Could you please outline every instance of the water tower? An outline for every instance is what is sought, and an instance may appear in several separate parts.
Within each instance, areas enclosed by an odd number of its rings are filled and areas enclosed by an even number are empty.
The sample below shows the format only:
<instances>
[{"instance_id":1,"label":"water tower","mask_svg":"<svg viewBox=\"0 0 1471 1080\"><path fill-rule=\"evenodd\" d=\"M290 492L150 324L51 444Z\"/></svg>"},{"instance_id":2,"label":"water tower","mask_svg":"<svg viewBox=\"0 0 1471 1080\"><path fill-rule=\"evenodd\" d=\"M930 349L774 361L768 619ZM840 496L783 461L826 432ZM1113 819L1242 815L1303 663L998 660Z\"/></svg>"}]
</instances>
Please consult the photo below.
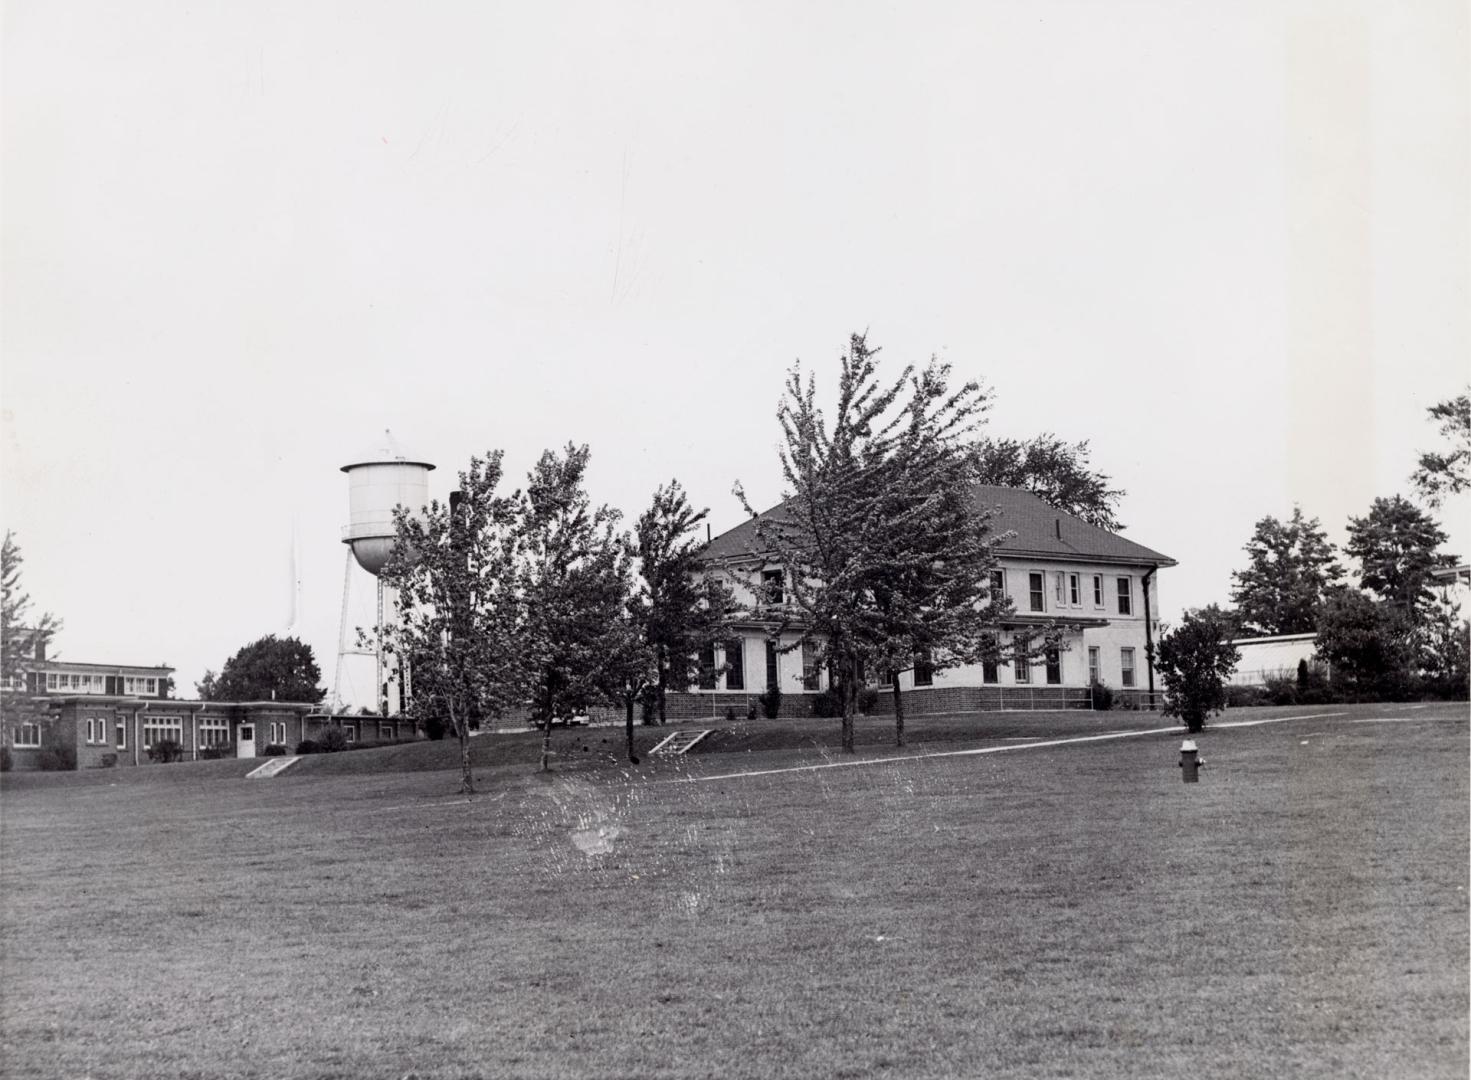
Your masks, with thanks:
<instances>
[{"instance_id":1,"label":"water tower","mask_svg":"<svg viewBox=\"0 0 1471 1080\"><path fill-rule=\"evenodd\" d=\"M382 444L340 469L349 476L349 523L343 530L343 542L349 549L346 560L339 637L339 651L332 695L334 708L341 704L340 693L344 660L347 655L372 655L375 659L375 698L383 716L400 712L402 684L400 664L386 665L381 645L383 627L396 616L396 591L385 585L379 575L391 555L396 541L394 511L399 505L417 513L428 504L428 474L435 465L410 459L397 445L390 432L384 430ZM375 647L370 651L348 642L350 597L354 562L374 577L376 589Z\"/></svg>"}]
</instances>

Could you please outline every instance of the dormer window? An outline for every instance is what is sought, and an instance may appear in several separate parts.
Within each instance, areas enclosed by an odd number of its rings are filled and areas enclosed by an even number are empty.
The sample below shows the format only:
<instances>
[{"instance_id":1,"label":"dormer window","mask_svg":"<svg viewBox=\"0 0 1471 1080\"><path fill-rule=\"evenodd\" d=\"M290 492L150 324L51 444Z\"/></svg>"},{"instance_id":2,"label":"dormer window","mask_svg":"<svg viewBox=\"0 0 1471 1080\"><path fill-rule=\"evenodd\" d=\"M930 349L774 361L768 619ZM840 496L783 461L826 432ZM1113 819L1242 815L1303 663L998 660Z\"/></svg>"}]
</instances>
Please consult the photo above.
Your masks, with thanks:
<instances>
[{"instance_id":1,"label":"dormer window","mask_svg":"<svg viewBox=\"0 0 1471 1080\"><path fill-rule=\"evenodd\" d=\"M763 603L771 605L781 605L784 601L784 575L781 569L762 570L761 591L761 598Z\"/></svg>"}]
</instances>

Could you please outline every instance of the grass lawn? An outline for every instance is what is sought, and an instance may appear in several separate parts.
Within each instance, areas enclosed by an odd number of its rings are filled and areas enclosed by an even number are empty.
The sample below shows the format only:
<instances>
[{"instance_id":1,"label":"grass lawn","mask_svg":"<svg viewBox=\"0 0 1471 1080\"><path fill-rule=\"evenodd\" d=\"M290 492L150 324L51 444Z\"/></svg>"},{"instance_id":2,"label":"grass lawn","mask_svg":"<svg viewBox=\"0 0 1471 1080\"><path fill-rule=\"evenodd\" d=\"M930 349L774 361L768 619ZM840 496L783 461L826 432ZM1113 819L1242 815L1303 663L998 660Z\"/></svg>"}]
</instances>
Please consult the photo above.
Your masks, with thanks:
<instances>
[{"instance_id":1,"label":"grass lawn","mask_svg":"<svg viewBox=\"0 0 1471 1080\"><path fill-rule=\"evenodd\" d=\"M565 758L551 778L535 775L511 736L476 739L481 795L463 799L437 745L307 758L276 780L247 781L234 761L6 779L0 789L3 898L0 908L0 1071L7 1077L1119 1077L1178 1076L1466 1077L1468 1069L1468 725L1465 705L1333 707L1233 712L1228 720L1337 714L1205 733L1202 783L1181 784L1174 734L1025 749L1020 736L1058 734L1042 720L1000 719L965 738L948 722L913 719L913 759L745 777L727 774L843 760L824 735L725 732L711 753L617 765L621 730L558 734ZM1069 714L1081 733L1163 726L1157 716ZM879 723L860 757L893 758ZM1005 753L919 757L971 746Z\"/></svg>"}]
</instances>

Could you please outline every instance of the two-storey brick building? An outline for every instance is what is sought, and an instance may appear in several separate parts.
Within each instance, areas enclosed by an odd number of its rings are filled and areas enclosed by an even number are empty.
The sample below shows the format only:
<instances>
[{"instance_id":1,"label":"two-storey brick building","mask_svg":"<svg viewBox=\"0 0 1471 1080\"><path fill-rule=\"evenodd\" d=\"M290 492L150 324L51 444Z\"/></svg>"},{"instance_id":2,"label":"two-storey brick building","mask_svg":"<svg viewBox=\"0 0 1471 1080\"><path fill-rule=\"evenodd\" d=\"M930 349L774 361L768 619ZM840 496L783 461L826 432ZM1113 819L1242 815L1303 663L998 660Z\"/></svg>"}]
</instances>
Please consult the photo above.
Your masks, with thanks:
<instances>
[{"instance_id":1,"label":"two-storey brick building","mask_svg":"<svg viewBox=\"0 0 1471 1080\"><path fill-rule=\"evenodd\" d=\"M938 671L919 668L897 674L909 709L925 712L1088 705L1091 685L1100 682L1121 693L1126 702L1148 704L1156 687L1148 658L1159 618L1157 570L1177 564L1165 555L1051 507L1029 491L978 485L974 495L979 507L994 511L993 528L1007 537L997 547L999 563L990 584L1011 599L1013 611L999 629L1003 647L1022 637L1035 641L1050 630L1061 630L1061 648L1036 660L980 664ZM755 522L748 521L712 540L703 551L707 573L726 581L749 616L737 624L731 640L706 650L702 666L710 672L700 693L680 696L676 715L703 716L777 686L788 697L782 712L803 715L809 708L803 698L828 686L828 674L818 669L812 648L793 647L800 634L780 630L787 587L782 570L757 549ZM870 683L888 687L891 675L873 672ZM888 708L885 694L878 708Z\"/></svg>"}]
</instances>

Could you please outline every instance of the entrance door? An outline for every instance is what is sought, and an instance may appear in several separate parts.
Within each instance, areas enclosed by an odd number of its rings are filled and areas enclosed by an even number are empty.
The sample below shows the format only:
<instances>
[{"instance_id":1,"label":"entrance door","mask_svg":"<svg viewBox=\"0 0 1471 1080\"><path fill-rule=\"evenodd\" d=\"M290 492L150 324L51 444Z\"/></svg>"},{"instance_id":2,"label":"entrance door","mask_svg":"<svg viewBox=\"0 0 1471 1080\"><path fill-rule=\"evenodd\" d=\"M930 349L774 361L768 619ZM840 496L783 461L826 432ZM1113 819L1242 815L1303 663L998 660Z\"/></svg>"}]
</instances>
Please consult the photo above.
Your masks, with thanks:
<instances>
[{"instance_id":1,"label":"entrance door","mask_svg":"<svg viewBox=\"0 0 1471 1080\"><path fill-rule=\"evenodd\" d=\"M254 724L241 724L238 729L237 748L237 758L253 758L256 754Z\"/></svg>"}]
</instances>

